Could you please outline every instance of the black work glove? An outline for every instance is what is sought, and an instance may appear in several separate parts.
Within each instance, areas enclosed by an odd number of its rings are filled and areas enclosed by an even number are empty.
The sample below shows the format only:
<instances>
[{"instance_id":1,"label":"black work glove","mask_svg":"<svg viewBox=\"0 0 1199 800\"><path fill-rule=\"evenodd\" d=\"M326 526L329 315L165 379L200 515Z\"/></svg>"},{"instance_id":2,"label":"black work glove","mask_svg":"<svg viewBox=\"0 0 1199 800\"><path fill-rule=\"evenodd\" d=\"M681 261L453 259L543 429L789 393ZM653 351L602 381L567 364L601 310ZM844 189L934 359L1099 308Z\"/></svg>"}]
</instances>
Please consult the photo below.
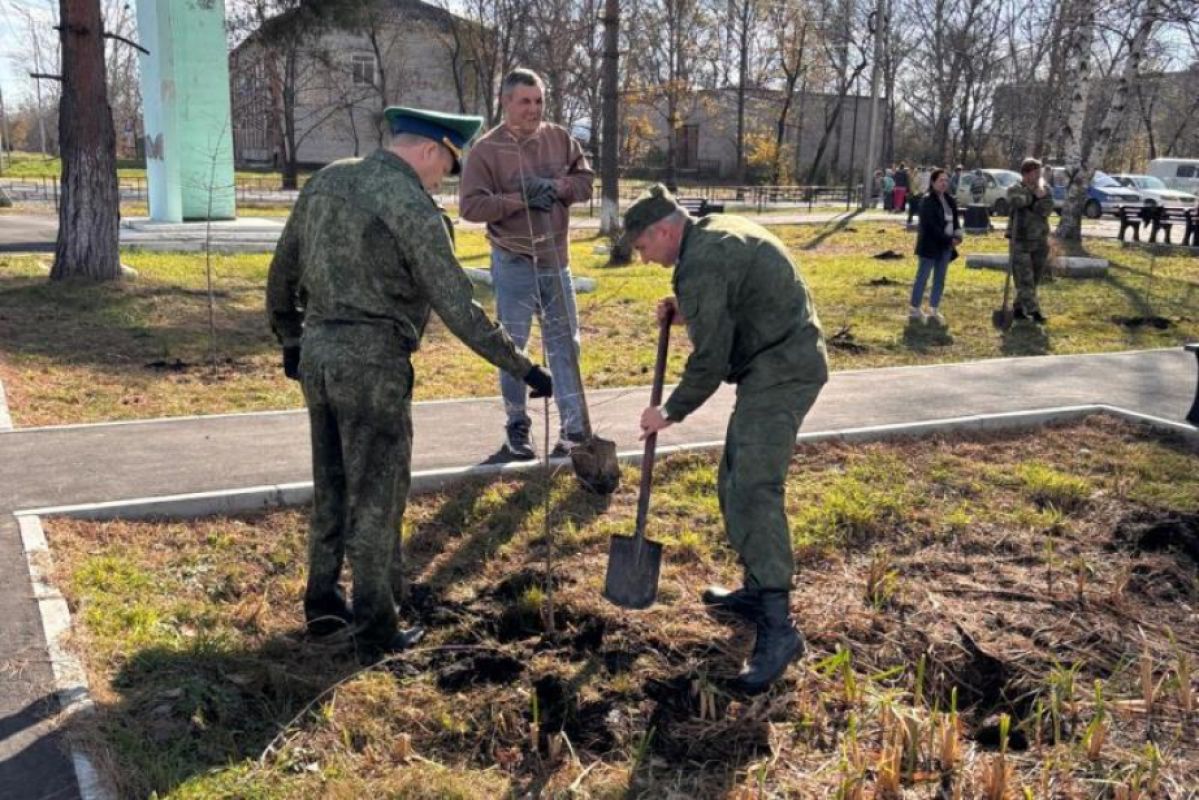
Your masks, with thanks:
<instances>
[{"instance_id":1,"label":"black work glove","mask_svg":"<svg viewBox=\"0 0 1199 800\"><path fill-rule=\"evenodd\" d=\"M534 365L524 377L525 383L531 388L530 397L536 399L549 398L553 396L553 384L551 374L538 365Z\"/></svg>"},{"instance_id":2,"label":"black work glove","mask_svg":"<svg viewBox=\"0 0 1199 800\"><path fill-rule=\"evenodd\" d=\"M557 196L555 184L550 178L532 177L525 181L525 202L529 209L541 211L549 211L557 201Z\"/></svg>"},{"instance_id":3,"label":"black work glove","mask_svg":"<svg viewBox=\"0 0 1199 800\"><path fill-rule=\"evenodd\" d=\"M294 380L300 380L300 372L299 368L301 349L299 345L283 346L282 353L283 370L287 378Z\"/></svg>"}]
</instances>

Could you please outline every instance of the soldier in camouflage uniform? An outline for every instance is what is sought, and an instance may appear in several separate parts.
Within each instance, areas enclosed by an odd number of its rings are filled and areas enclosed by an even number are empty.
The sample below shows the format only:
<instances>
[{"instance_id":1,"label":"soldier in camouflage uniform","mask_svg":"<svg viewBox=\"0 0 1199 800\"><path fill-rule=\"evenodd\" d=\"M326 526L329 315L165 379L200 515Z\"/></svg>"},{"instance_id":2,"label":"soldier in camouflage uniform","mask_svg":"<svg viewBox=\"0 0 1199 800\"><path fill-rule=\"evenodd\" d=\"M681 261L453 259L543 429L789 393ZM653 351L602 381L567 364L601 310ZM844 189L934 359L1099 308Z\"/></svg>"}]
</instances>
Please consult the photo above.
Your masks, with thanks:
<instances>
[{"instance_id":1,"label":"soldier in camouflage uniform","mask_svg":"<svg viewBox=\"0 0 1199 800\"><path fill-rule=\"evenodd\" d=\"M757 626L754 653L737 679L738 689L751 694L766 690L804 650L803 639L791 620L789 598L795 565L784 505L785 482L800 425L828 378L827 358L821 328L807 288L784 245L766 229L746 219L730 215L714 215L693 221L663 186L657 185L630 207L625 217L626 237L644 260L672 267L675 296L662 301L658 312L685 324L694 348L679 384L662 407L645 408L640 421L644 436L683 420L706 401L724 380L737 385L737 401L729 423L718 479L718 496L728 538L744 565L744 586L734 591L712 586L702 594L706 605L745 617Z\"/></svg>"},{"instance_id":2,"label":"soldier in camouflage uniform","mask_svg":"<svg viewBox=\"0 0 1199 800\"><path fill-rule=\"evenodd\" d=\"M1021 165L1022 181L1008 188L1007 197L1010 210L1008 234L1012 240L1013 276L1016 287L1016 301L1012 310L1015 319L1030 319L1042 324L1047 320L1041 312L1037 296L1037 286L1048 277L1049 263L1049 218L1055 208L1052 195L1041 179L1041 162L1029 157Z\"/></svg>"},{"instance_id":3,"label":"soldier in camouflage uniform","mask_svg":"<svg viewBox=\"0 0 1199 800\"><path fill-rule=\"evenodd\" d=\"M282 345L286 376L301 381L310 419L314 478L314 506L309 535L309 575L303 604L311 632L323 635L347 624L365 657L406 647L421 636L419 629L399 632L395 602L400 587L400 525L409 486L412 434L410 406L414 376L410 356L420 344L431 311L435 311L450 330L486 360L526 381L537 397L552 395L551 377L516 348L502 329L472 300L472 286L454 256L449 230L430 194L449 171L458 172L461 149L479 129L481 119L391 107L385 112L393 133L391 145L365 158L339 161L321 170L306 184L281 236L268 275L267 308L271 327ZM338 586L342 565L347 558L353 575L352 615Z\"/></svg>"}]
</instances>

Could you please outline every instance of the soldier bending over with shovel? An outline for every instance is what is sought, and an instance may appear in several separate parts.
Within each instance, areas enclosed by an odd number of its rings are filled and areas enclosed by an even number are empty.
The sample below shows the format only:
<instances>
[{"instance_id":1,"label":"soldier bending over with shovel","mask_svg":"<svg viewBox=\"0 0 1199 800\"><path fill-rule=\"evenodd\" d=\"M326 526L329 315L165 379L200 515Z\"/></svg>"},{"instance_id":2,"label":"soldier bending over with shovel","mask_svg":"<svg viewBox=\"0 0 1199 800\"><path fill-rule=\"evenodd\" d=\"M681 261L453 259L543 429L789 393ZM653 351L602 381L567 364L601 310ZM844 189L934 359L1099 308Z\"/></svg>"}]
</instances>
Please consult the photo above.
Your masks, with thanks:
<instances>
[{"instance_id":1,"label":"soldier bending over with shovel","mask_svg":"<svg viewBox=\"0 0 1199 800\"><path fill-rule=\"evenodd\" d=\"M625 216L625 235L642 260L672 267L674 295L658 303L659 319L673 312L675 322L685 323L693 348L680 383L662 407L647 407L640 418L643 437L683 420L706 401L724 380L737 385L737 401L729 423L718 479L718 495L728 538L744 566L744 585L734 591L711 586L701 595L705 605L743 617L757 627L753 654L737 678L736 687L749 695L765 691L804 650L803 638L791 620L789 597L795 567L784 505L785 481L800 425L827 380L827 359L822 331L807 288L784 245L766 229L744 218L724 214L693 220L664 186L656 185L630 207Z\"/></svg>"}]
</instances>

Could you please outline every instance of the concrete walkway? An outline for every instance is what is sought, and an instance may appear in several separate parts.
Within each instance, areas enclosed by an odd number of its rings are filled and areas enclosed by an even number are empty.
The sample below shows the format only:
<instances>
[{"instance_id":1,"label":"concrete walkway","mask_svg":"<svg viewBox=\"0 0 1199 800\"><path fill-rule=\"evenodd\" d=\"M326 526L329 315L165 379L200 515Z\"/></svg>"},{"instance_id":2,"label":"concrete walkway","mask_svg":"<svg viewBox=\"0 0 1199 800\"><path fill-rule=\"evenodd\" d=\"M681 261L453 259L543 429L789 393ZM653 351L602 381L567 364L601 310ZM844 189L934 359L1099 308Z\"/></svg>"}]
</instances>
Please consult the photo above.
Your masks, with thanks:
<instances>
[{"instance_id":1,"label":"concrete walkway","mask_svg":"<svg viewBox=\"0 0 1199 800\"><path fill-rule=\"evenodd\" d=\"M0 675L19 675L21 680L0 680L0 797L45 798L74 796L69 761L59 752L52 727L44 722L50 675L12 512L16 510L307 481L311 478L306 414L294 411L15 430L0 433ZM804 426L804 432L835 431L867 426L1101 402L1180 422L1192 402L1196 377L1194 356L1177 349L1096 355L999 359L970 363L842 372L833 375ZM415 409L414 472L480 464L493 454L501 440L502 408L497 398L421 403ZM649 397L647 387L591 392L592 417L597 431L616 441L620 451L638 451L637 420ZM660 440L665 445L721 441L734 395L726 386L687 422L665 431Z\"/></svg>"}]
</instances>

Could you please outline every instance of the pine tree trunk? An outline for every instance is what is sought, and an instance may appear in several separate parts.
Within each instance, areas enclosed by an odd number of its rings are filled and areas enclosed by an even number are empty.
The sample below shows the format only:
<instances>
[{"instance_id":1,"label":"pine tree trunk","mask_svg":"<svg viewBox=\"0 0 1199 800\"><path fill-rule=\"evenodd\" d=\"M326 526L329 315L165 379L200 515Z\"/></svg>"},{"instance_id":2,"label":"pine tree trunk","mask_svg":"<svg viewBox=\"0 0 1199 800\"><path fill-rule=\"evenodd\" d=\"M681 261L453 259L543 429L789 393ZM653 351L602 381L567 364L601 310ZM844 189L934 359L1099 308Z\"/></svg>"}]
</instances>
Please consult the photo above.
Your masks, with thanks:
<instances>
[{"instance_id":1,"label":"pine tree trunk","mask_svg":"<svg viewBox=\"0 0 1199 800\"><path fill-rule=\"evenodd\" d=\"M114 280L120 277L119 246L119 198L115 159L116 137L107 95L103 32L99 0L60 0L62 74L63 82L59 113L59 133L62 162L62 192L54 263L50 275L51 281L78 278L94 280Z\"/></svg>"},{"instance_id":2,"label":"pine tree trunk","mask_svg":"<svg viewBox=\"0 0 1199 800\"><path fill-rule=\"evenodd\" d=\"M1063 142L1064 166L1069 183L1056 235L1061 241L1081 243L1081 221L1091 176L1082 161L1082 132L1091 85L1091 67L1095 12L1088 0L1076 0L1075 7L1080 16L1075 36L1071 43L1069 56L1070 72L1070 109L1061 137Z\"/></svg>"}]
</instances>

